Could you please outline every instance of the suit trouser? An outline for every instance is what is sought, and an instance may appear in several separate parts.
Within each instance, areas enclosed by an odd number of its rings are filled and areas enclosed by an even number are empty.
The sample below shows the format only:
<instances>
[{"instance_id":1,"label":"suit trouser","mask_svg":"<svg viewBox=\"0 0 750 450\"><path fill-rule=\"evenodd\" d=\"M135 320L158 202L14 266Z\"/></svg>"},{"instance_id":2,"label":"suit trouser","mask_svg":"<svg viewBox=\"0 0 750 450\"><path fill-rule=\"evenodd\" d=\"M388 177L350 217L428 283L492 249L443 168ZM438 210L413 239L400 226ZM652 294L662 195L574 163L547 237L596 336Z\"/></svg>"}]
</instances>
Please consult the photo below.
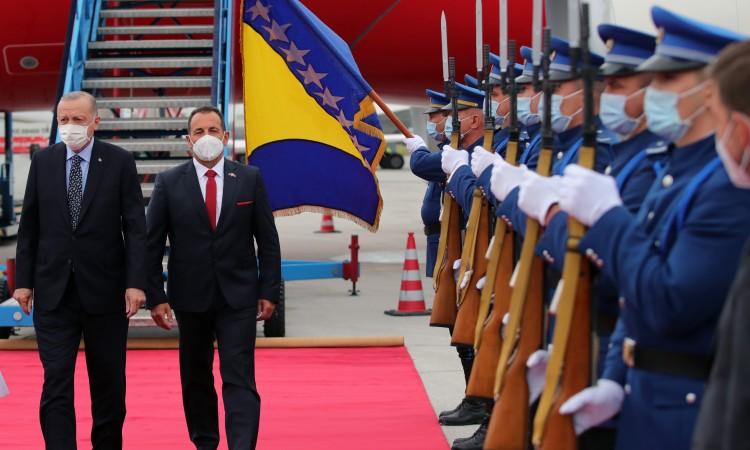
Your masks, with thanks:
<instances>
[{"instance_id":1,"label":"suit trouser","mask_svg":"<svg viewBox=\"0 0 750 450\"><path fill-rule=\"evenodd\" d=\"M256 333L256 307L244 309L234 309L227 305L221 295L217 293L210 309L204 312L175 311L179 327L179 351L183 404L190 439L199 450L216 449L219 441L218 406L217 395L214 386L213 367L214 351L213 342L215 337L218 345L222 390L225 412L225 426L229 450L241 450L254 449L257 441L260 413L260 398L255 385L254 356Z\"/></svg>"},{"instance_id":2,"label":"suit trouser","mask_svg":"<svg viewBox=\"0 0 750 450\"><path fill-rule=\"evenodd\" d=\"M53 311L34 310L34 323L40 357L44 370L44 381L40 405L40 422L47 449L76 449L76 423L74 405L74 374L79 344L82 336L85 344L85 355L89 378L93 424L91 432L92 445L94 449L122 449L122 428L126 414L125 401L125 369L128 321L125 314L124 297L122 311L110 314L88 314L82 309L77 287L71 275L63 299Z\"/></svg>"}]
</instances>

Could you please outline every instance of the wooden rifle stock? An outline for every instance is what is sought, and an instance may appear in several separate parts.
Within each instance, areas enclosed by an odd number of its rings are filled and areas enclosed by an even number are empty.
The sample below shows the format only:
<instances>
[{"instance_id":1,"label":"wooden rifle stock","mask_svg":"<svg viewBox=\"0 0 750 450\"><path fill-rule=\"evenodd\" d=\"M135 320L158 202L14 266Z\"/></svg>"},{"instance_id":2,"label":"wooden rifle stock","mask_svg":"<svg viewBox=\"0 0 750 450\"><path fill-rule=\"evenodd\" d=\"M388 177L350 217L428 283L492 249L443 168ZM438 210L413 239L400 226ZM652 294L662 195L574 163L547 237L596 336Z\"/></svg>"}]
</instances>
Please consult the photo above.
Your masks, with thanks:
<instances>
[{"instance_id":1,"label":"wooden rifle stock","mask_svg":"<svg viewBox=\"0 0 750 450\"><path fill-rule=\"evenodd\" d=\"M450 328L454 325L457 313L456 294L456 283L453 266L455 260L461 256L461 216L459 205L448 193L443 191L443 205L441 217L441 230L438 247L438 253L433 274L433 284L436 292L431 315L430 326L446 327ZM446 81L446 92L451 99L453 132L450 139L451 148L458 149L461 143L460 124L458 117L458 96L455 85L455 61L454 57L448 57L448 77ZM444 46L445 55L447 56L447 50ZM445 32L443 28L443 37L445 40Z\"/></svg>"},{"instance_id":2,"label":"wooden rifle stock","mask_svg":"<svg viewBox=\"0 0 750 450\"><path fill-rule=\"evenodd\" d=\"M514 262L514 244L513 233L504 220L497 218L495 224L495 230L493 239L491 243L490 254L485 283L480 297L479 318L487 317L486 321L477 321L475 332L475 345L476 351L474 363L467 388L467 395L480 398L493 399L495 379L502 341L501 331L503 318L508 311L512 291L510 285ZM508 144L506 151L506 161L515 165L518 158L518 142L512 139Z\"/></svg>"},{"instance_id":3,"label":"wooden rifle stock","mask_svg":"<svg viewBox=\"0 0 750 450\"><path fill-rule=\"evenodd\" d=\"M529 287L522 311L523 318L522 331L518 338L517 347L512 355L504 375L505 380L495 402L492 413L484 446L485 450L526 450L528 441L530 409L529 400L529 389L526 377L526 362L531 354L537 350L542 339L543 327L543 261L535 256L531 268L531 275L529 279ZM506 336L509 331L506 327Z\"/></svg>"},{"instance_id":4,"label":"wooden rifle stock","mask_svg":"<svg viewBox=\"0 0 750 450\"><path fill-rule=\"evenodd\" d=\"M488 264L486 254L489 245L490 223L490 206L481 189L475 188L473 194L470 217L467 223L461 258L461 265L458 278L459 288L457 293L458 303L458 311L451 343L455 345L462 345L475 346L477 322L483 323L487 316L487 310L481 316L480 309L481 291L476 288L476 284L486 273ZM489 106L489 95L491 90L489 86L489 48L485 46L485 67L484 89L487 100L485 106L485 126L483 140L483 147L493 153L494 122ZM465 283L464 288L460 287L460 283Z\"/></svg>"},{"instance_id":5,"label":"wooden rifle stock","mask_svg":"<svg viewBox=\"0 0 750 450\"><path fill-rule=\"evenodd\" d=\"M539 448L545 449L576 450L577 440L571 416L563 416L558 412L561 405L572 396L589 386L592 372L591 333L590 265L578 250L578 245L585 231L585 227L571 216L568 222L568 236L567 249L564 261L560 299L557 305L552 350L546 373L545 385L534 421L533 443ZM592 147L582 147L579 162L583 167L593 167L595 151Z\"/></svg>"},{"instance_id":6,"label":"wooden rifle stock","mask_svg":"<svg viewBox=\"0 0 750 450\"><path fill-rule=\"evenodd\" d=\"M510 300L508 323L505 327L500 357L498 362L495 383L495 402L485 442L485 449L498 450L525 450L527 441L529 411L528 398L528 385L526 379L526 362L529 356L539 348L542 339L543 317L543 288L544 266L540 258L534 255L540 232L540 225L536 220L529 218L526 225L526 231ZM537 171L540 175L548 176L551 168L552 148L544 148L540 153Z\"/></svg>"}]
</instances>

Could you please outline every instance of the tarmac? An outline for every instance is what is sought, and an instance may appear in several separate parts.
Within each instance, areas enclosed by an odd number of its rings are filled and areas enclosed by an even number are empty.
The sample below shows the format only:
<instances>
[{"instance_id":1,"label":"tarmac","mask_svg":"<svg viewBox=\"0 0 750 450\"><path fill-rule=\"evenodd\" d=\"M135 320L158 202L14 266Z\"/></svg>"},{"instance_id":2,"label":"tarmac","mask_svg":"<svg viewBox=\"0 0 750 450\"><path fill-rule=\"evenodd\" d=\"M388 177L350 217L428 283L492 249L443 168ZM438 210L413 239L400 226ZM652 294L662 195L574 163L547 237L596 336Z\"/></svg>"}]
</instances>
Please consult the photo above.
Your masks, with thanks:
<instances>
[{"instance_id":1,"label":"tarmac","mask_svg":"<svg viewBox=\"0 0 750 450\"><path fill-rule=\"evenodd\" d=\"M431 306L433 296L432 281L424 276L424 262L425 242L420 214L421 203L427 184L409 172L407 159L406 166L400 170L378 170L377 174L383 199L383 207L379 231L372 233L344 219L334 218L335 227L341 233L329 234L314 233L320 228L321 215L308 213L276 219L284 260L343 260L349 257L349 241L352 234L359 235L361 271L357 296L350 296L351 283L343 280L292 281L286 284L286 336L297 337L350 336L375 336L398 335L404 336L406 345L436 413L456 406L463 397L465 386L463 374L456 351L451 345L447 329L429 327L429 316L405 317L386 316L383 311L397 308L404 255L408 232L415 232L427 308ZM458 437L469 437L477 426L442 427L449 443ZM0 241L0 258L4 259L15 255L15 240ZM138 329L130 332L135 336L168 336L167 332L157 329ZM26 180L16 179L16 192L22 192ZM25 329L21 335L27 336L32 332ZM146 310L139 313L148 316Z\"/></svg>"}]
</instances>

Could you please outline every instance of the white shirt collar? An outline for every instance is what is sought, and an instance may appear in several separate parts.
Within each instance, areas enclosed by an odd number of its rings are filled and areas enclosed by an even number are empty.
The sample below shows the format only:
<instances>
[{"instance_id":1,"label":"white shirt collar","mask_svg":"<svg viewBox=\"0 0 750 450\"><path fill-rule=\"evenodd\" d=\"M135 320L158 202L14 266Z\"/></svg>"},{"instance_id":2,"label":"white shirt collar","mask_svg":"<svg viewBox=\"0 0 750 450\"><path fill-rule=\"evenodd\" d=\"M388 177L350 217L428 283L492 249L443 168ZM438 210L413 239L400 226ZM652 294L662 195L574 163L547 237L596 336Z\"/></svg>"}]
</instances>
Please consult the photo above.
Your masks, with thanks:
<instances>
[{"instance_id":1,"label":"white shirt collar","mask_svg":"<svg viewBox=\"0 0 750 450\"><path fill-rule=\"evenodd\" d=\"M199 179L204 176L209 169L193 157L192 161L194 165ZM224 158L221 158L217 164L211 169L216 173L218 178L223 178L224 174Z\"/></svg>"},{"instance_id":2,"label":"white shirt collar","mask_svg":"<svg viewBox=\"0 0 750 450\"><path fill-rule=\"evenodd\" d=\"M88 144L81 151L77 153L85 162L90 162L93 149L94 141L93 135ZM66 160L71 159L76 153L70 147L66 145L67 153Z\"/></svg>"}]
</instances>

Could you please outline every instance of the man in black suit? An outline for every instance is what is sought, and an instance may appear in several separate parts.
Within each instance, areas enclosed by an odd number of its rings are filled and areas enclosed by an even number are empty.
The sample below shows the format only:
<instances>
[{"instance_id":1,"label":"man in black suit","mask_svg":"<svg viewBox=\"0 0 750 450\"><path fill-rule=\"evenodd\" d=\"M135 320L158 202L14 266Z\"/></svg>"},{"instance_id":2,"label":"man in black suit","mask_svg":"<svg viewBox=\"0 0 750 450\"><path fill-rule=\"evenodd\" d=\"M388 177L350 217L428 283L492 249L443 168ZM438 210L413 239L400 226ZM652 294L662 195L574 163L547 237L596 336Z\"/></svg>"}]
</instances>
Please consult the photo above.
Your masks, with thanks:
<instances>
[{"instance_id":1,"label":"man in black suit","mask_svg":"<svg viewBox=\"0 0 750 450\"><path fill-rule=\"evenodd\" d=\"M95 98L84 92L72 92L62 97L56 110L60 135L63 141L36 153L33 157L27 182L17 242L15 298L28 315L34 308L34 323L44 375L40 409L40 422L47 448L76 449L76 427L73 394L74 369L79 343L83 335L91 391L93 426L90 435L94 449L122 449L122 427L125 416L125 361L128 320L145 302L146 273L143 267L146 248L145 222L142 195L132 155L123 149L94 139L93 134L99 123Z\"/></svg>"},{"instance_id":2,"label":"man in black suit","mask_svg":"<svg viewBox=\"0 0 750 450\"><path fill-rule=\"evenodd\" d=\"M280 296L281 271L279 242L272 213L258 169L224 159L223 151L229 137L220 111L213 107L202 107L193 111L188 121L187 143L193 157L191 161L164 172L157 177L147 213L149 272L148 304L157 325L170 330L172 309L175 313L180 331L180 370L184 410L190 438L197 449L216 449L219 442L217 397L212 372L215 337L218 345L229 449L255 449L259 425L260 401L254 378L254 356L256 321L269 319ZM162 261L167 236L170 244L167 296L163 290Z\"/></svg>"}]
</instances>

